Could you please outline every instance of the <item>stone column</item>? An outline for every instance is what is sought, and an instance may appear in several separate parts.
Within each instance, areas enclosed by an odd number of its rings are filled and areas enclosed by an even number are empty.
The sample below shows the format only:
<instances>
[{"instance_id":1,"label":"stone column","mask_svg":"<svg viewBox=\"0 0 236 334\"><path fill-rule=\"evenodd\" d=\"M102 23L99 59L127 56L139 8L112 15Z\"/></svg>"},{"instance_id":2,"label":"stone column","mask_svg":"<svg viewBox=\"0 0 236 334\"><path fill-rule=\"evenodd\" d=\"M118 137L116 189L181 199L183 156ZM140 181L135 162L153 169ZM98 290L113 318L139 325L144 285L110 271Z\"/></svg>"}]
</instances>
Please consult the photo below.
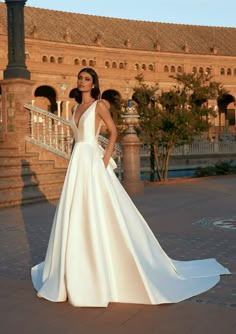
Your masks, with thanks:
<instances>
[{"instance_id":1,"label":"stone column","mask_svg":"<svg viewBox=\"0 0 236 334\"><path fill-rule=\"evenodd\" d=\"M14 79L4 80L0 81L0 83L2 90L2 99L3 121L3 141L0 145L10 149L11 147L18 148L18 152L25 152L25 136L30 134L30 116L28 111L24 108L24 104L27 103L31 104L32 98L32 88L34 83L30 80L23 79L17 78L19 79Z\"/></svg>"},{"instance_id":2,"label":"stone column","mask_svg":"<svg viewBox=\"0 0 236 334\"><path fill-rule=\"evenodd\" d=\"M70 101L66 101L65 103L66 107L65 110L66 108L65 113L65 118L68 120L70 117L69 113L69 109Z\"/></svg>"},{"instance_id":3,"label":"stone column","mask_svg":"<svg viewBox=\"0 0 236 334\"><path fill-rule=\"evenodd\" d=\"M8 39L8 65L4 72L3 77L5 79L0 82L2 93L2 139L0 146L10 152L10 148L18 148L18 152L25 152L25 136L29 134L30 130L30 117L29 112L25 110L24 105L26 103L31 103L32 99L32 87L34 82L30 81L30 74L25 65L24 23L24 6L27 0L5 0L7 7Z\"/></svg>"},{"instance_id":4,"label":"stone column","mask_svg":"<svg viewBox=\"0 0 236 334\"><path fill-rule=\"evenodd\" d=\"M121 143L123 151L123 185L127 192L131 195L138 194L142 194L144 191L144 182L140 180L140 149L142 145L138 137L134 127L138 122L139 115L137 114L135 109L132 105L132 100L128 100L128 105L126 109L126 113L122 115L125 124L128 125L128 129L126 131L125 135L122 140Z\"/></svg>"},{"instance_id":5,"label":"stone column","mask_svg":"<svg viewBox=\"0 0 236 334\"><path fill-rule=\"evenodd\" d=\"M221 115L221 126L223 129L226 125L225 113L222 112Z\"/></svg>"},{"instance_id":6,"label":"stone column","mask_svg":"<svg viewBox=\"0 0 236 334\"><path fill-rule=\"evenodd\" d=\"M57 105L57 116L60 117L61 117L61 105L62 101L56 101Z\"/></svg>"},{"instance_id":7,"label":"stone column","mask_svg":"<svg viewBox=\"0 0 236 334\"><path fill-rule=\"evenodd\" d=\"M4 71L3 75L3 79L18 78L30 79L30 73L27 69L25 63L25 55L24 32L24 6L27 0L5 0L7 7L7 12L8 34L8 63L7 67Z\"/></svg>"}]
</instances>

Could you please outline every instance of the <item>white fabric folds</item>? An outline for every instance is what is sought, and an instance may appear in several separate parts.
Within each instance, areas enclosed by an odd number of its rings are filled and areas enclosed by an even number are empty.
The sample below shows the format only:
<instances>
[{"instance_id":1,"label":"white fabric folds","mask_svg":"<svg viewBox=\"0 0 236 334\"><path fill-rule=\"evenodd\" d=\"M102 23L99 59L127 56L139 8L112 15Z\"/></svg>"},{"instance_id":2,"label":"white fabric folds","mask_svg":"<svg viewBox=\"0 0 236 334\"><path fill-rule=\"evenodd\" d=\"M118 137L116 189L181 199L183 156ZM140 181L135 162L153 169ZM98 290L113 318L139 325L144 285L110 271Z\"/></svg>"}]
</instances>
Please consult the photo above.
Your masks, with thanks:
<instances>
[{"instance_id":1,"label":"white fabric folds","mask_svg":"<svg viewBox=\"0 0 236 334\"><path fill-rule=\"evenodd\" d=\"M214 259L191 261L178 261L170 259L161 247L158 241L122 186L114 173L115 162L111 160L111 164L105 169L95 133L95 115L97 102L94 102L81 117L77 128L72 116L71 125L76 142L72 153L59 202L55 214L45 261L32 268L32 279L34 287L43 298L55 302L62 302L68 300L73 306L88 307L106 307L109 302L151 304L175 303L201 293L213 287L220 279L219 275L231 273Z\"/></svg>"}]
</instances>

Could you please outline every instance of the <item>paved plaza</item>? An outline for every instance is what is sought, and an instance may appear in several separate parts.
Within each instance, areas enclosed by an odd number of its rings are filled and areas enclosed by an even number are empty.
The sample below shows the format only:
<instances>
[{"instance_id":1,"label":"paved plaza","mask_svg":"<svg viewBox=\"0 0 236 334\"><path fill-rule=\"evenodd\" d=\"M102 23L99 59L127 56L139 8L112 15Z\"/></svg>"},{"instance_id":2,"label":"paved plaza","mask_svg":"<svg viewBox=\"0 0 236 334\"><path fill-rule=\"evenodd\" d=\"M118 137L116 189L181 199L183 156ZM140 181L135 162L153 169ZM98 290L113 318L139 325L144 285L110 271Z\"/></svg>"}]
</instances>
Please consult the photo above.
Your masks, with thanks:
<instances>
[{"instance_id":1,"label":"paved plaza","mask_svg":"<svg viewBox=\"0 0 236 334\"><path fill-rule=\"evenodd\" d=\"M133 196L133 200L143 215L164 249L171 258L179 260L200 259L214 257L231 271L232 275L222 276L220 283L207 292L177 304L150 306L130 304L111 304L106 308L75 308L67 303L53 303L37 298L30 279L30 267L44 259L56 203L40 203L14 208L0 210L0 334L7 334L122 334L223 334L236 334L236 176L227 177L207 178L164 185L146 186L144 195Z\"/></svg>"}]
</instances>

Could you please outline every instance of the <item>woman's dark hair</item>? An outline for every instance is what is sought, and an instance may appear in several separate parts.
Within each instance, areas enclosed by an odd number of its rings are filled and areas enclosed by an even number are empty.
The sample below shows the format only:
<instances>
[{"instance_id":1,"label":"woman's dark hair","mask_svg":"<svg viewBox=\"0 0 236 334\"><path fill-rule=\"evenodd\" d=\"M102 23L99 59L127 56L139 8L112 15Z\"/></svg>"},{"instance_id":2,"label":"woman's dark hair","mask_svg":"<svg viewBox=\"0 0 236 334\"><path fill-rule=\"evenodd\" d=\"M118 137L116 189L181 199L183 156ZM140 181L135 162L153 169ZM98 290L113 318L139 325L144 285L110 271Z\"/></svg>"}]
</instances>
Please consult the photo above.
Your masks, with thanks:
<instances>
[{"instance_id":1,"label":"woman's dark hair","mask_svg":"<svg viewBox=\"0 0 236 334\"><path fill-rule=\"evenodd\" d=\"M86 72L86 73L90 74L93 80L94 89L93 87L91 91L91 96L96 100L98 100L100 98L101 94L100 95L99 81L98 76L94 69L90 68L84 68L80 70L77 77L79 78L79 77L82 72ZM77 89L75 98L76 102L81 103L82 99L82 95L80 91L78 90Z\"/></svg>"}]
</instances>

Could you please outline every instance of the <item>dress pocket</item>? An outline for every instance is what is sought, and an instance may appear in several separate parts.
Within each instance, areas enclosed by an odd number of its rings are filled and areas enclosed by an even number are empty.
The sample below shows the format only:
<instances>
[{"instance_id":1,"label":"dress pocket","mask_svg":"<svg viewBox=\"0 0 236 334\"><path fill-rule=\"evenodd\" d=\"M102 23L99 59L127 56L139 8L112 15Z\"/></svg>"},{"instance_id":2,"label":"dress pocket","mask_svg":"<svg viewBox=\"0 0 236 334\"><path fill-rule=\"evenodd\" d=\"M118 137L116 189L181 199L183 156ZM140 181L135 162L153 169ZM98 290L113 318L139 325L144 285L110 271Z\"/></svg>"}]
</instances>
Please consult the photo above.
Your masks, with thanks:
<instances>
[{"instance_id":1,"label":"dress pocket","mask_svg":"<svg viewBox=\"0 0 236 334\"><path fill-rule=\"evenodd\" d=\"M109 162L108 166L112 168L113 170L117 168L117 165L113 158L111 157L109 161ZM103 147L99 145L99 153L101 157L102 158L103 158L105 151Z\"/></svg>"}]
</instances>

